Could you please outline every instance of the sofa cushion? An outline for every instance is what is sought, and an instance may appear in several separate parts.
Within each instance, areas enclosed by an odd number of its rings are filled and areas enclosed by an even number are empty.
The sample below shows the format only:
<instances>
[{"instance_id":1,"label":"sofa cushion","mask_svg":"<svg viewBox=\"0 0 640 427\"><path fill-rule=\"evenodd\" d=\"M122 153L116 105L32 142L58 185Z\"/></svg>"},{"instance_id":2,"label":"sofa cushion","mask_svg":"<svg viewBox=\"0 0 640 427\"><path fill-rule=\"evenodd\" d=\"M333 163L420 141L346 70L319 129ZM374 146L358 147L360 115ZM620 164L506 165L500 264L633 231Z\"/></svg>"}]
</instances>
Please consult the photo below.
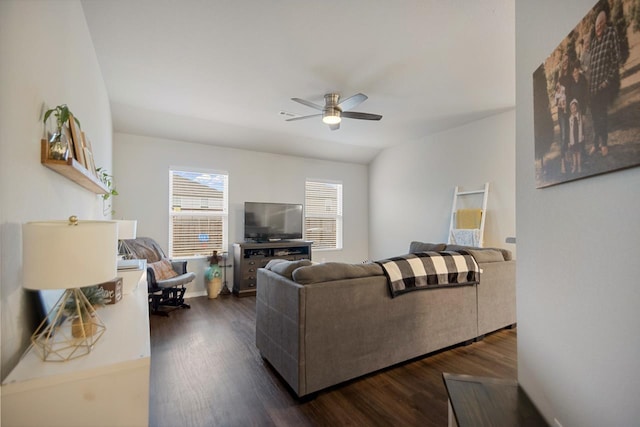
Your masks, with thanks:
<instances>
[{"instance_id":1,"label":"sofa cushion","mask_svg":"<svg viewBox=\"0 0 640 427\"><path fill-rule=\"evenodd\" d=\"M431 251L438 252L445 250L446 244L442 243L425 243L416 241L412 241L410 244L409 253L427 252Z\"/></svg>"},{"instance_id":2,"label":"sofa cushion","mask_svg":"<svg viewBox=\"0 0 640 427\"><path fill-rule=\"evenodd\" d=\"M477 263L500 262L504 261L504 257L501 251L492 249L481 250L473 249L466 250L473 256Z\"/></svg>"},{"instance_id":3,"label":"sofa cushion","mask_svg":"<svg viewBox=\"0 0 640 427\"><path fill-rule=\"evenodd\" d=\"M329 262L297 268L292 274L294 282L304 285L323 282L364 277L384 275L383 271L380 265L374 263L352 264L337 262Z\"/></svg>"},{"instance_id":4,"label":"sofa cushion","mask_svg":"<svg viewBox=\"0 0 640 427\"><path fill-rule=\"evenodd\" d=\"M160 261L149 263L148 267L152 269L155 277L156 281L160 281L164 280L169 279L178 275L178 274L173 268L171 262L167 259L161 259Z\"/></svg>"},{"instance_id":5,"label":"sofa cushion","mask_svg":"<svg viewBox=\"0 0 640 427\"><path fill-rule=\"evenodd\" d=\"M293 271L300 267L309 266L313 264L309 259L291 261L279 259L275 260L270 260L268 264L265 267L265 268L283 276L291 280Z\"/></svg>"},{"instance_id":6,"label":"sofa cushion","mask_svg":"<svg viewBox=\"0 0 640 427\"><path fill-rule=\"evenodd\" d=\"M512 260L512 253L508 249L498 248L483 248L467 246L455 245L447 245L445 250L450 251L468 250L481 251L497 251L501 253L503 258L499 261L508 261ZM488 257L492 257L494 255L488 255ZM486 262L491 262L490 260Z\"/></svg>"}]
</instances>

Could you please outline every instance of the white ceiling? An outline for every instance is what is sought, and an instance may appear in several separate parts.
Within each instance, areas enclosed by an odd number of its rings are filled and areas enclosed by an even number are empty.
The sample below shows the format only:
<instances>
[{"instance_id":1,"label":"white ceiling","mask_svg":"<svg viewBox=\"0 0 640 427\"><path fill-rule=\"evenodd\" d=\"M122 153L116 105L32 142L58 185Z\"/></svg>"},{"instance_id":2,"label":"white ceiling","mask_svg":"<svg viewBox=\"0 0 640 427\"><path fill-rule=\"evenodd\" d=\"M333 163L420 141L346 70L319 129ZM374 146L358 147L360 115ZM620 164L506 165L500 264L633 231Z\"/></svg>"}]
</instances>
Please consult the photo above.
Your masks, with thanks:
<instances>
[{"instance_id":1,"label":"white ceiling","mask_svg":"<svg viewBox=\"0 0 640 427\"><path fill-rule=\"evenodd\" d=\"M82 4L111 103L114 131L283 154L362 163L368 163L383 148L410 141L515 107L515 0L340 0L130 0L126 1L84 0ZM384 115L380 122L344 119L339 130L331 131L319 117L286 123L280 111L304 115L318 112L289 99L296 96L323 105L323 94L335 90L345 98L361 91L370 98L353 110Z\"/></svg>"}]
</instances>

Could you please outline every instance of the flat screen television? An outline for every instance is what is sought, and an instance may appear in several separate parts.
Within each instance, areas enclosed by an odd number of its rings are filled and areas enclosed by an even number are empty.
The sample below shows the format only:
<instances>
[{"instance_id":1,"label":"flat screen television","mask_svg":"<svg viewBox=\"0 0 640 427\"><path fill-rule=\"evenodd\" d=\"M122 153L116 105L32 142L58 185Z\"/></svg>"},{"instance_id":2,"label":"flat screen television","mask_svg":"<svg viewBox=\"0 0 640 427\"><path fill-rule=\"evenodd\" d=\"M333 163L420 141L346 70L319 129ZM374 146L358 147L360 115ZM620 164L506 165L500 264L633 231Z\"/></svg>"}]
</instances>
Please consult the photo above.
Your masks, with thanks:
<instances>
[{"instance_id":1,"label":"flat screen television","mask_svg":"<svg viewBox=\"0 0 640 427\"><path fill-rule=\"evenodd\" d=\"M245 202L244 207L244 236L245 240L263 242L277 240L282 240L301 239L303 235L303 204L275 203L251 202Z\"/></svg>"}]
</instances>

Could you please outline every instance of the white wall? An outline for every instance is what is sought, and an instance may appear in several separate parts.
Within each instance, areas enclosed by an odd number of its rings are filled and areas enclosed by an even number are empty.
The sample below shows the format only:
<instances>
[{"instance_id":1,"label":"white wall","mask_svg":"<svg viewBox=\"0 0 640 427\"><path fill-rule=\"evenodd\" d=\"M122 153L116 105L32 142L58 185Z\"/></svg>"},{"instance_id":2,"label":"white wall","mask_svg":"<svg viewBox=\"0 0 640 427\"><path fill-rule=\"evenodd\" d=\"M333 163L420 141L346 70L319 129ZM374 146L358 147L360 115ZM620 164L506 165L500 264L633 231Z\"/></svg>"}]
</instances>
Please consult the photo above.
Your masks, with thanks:
<instances>
[{"instance_id":1,"label":"white wall","mask_svg":"<svg viewBox=\"0 0 640 427\"><path fill-rule=\"evenodd\" d=\"M343 182L344 216L343 250L339 251L313 251L312 258L316 261L336 261L359 262L368 258L368 198L367 165L325 161L227 148L201 144L159 139L120 133L114 135L114 174L119 195L114 200L115 218L138 219L138 236L152 237L167 251L168 245L169 202L168 197L169 169L171 165L229 172L229 244L243 241L243 210L245 201L304 203L304 184L306 178L326 179ZM197 273L199 278L186 291L191 295L204 294L205 289L203 272L207 264L201 259L188 262L188 269ZM229 287L232 287L232 268L228 272Z\"/></svg>"},{"instance_id":2,"label":"white wall","mask_svg":"<svg viewBox=\"0 0 640 427\"><path fill-rule=\"evenodd\" d=\"M512 250L515 257L515 245L505 243L506 237L515 236L515 112L512 110L410 143L387 149L378 155L370 166L370 255L374 260L407 253L411 240L427 242L447 242L454 189L457 184L464 190L480 190L486 181L490 183L485 231L485 247L502 247ZM473 202L481 207L481 198Z\"/></svg>"},{"instance_id":3,"label":"white wall","mask_svg":"<svg viewBox=\"0 0 640 427\"><path fill-rule=\"evenodd\" d=\"M0 1L0 249L1 253L0 290L2 379L7 376L28 344L30 335L38 324L33 324L34 306L22 287L22 245L21 223L32 220L64 219L73 214L82 219L102 219L102 204L100 197L40 164L40 140L43 136L42 114L43 102L50 108L65 102L79 118L82 126L91 140L96 161L100 165L111 168L111 117L106 91L80 3L76 1L54 2L9 1Z\"/></svg>"},{"instance_id":4,"label":"white wall","mask_svg":"<svg viewBox=\"0 0 640 427\"><path fill-rule=\"evenodd\" d=\"M532 73L595 4L594 0L535 1L521 0L516 3L516 72L517 112L516 116L517 202L517 232L519 255L517 275L518 333L518 378L522 386L552 424L555 417L563 426L637 426L640 415L638 396L640 389L640 336L638 332L640 299L638 264L640 257L640 228L638 224L640 167L542 189L535 190Z\"/></svg>"}]
</instances>

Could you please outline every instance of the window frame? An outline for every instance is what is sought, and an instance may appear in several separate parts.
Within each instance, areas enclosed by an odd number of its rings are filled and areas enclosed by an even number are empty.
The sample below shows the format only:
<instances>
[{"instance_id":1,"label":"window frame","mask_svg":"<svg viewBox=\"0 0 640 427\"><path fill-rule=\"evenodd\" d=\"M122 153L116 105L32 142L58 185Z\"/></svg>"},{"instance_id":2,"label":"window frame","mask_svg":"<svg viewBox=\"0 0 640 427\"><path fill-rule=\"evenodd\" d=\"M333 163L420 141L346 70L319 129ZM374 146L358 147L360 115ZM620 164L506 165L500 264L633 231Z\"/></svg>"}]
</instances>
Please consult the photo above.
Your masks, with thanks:
<instances>
[{"instance_id":1,"label":"window frame","mask_svg":"<svg viewBox=\"0 0 640 427\"><path fill-rule=\"evenodd\" d=\"M184 260L205 258L210 255L209 250L205 253L188 255L174 254L174 223L173 218L182 216L195 217L222 218L222 225L221 248L212 248L211 250L218 250L219 253L227 252L228 242L229 216L229 175L228 171L180 166L169 166L168 203L169 222L168 227L168 257L174 259L182 259ZM221 176L224 180L222 192L222 211L197 211L185 210L175 211L173 204L174 182L174 175L177 173L184 173ZM203 195L194 197L194 199L198 198L202 201L208 198ZM200 203L201 208L204 204Z\"/></svg>"},{"instance_id":2,"label":"window frame","mask_svg":"<svg viewBox=\"0 0 640 427\"><path fill-rule=\"evenodd\" d=\"M344 212L344 186L341 181L313 178L306 178L305 183L304 226L304 236L305 240L313 240L308 236L307 229L307 218L328 218L335 219L335 226L336 230L335 239L335 247L317 247L315 241L313 241L312 248L313 252L320 251L338 251L343 249L343 234ZM333 185L337 186L336 207L336 214L329 214L313 213L313 215L308 215L308 208L310 204L308 202L308 183Z\"/></svg>"}]
</instances>

